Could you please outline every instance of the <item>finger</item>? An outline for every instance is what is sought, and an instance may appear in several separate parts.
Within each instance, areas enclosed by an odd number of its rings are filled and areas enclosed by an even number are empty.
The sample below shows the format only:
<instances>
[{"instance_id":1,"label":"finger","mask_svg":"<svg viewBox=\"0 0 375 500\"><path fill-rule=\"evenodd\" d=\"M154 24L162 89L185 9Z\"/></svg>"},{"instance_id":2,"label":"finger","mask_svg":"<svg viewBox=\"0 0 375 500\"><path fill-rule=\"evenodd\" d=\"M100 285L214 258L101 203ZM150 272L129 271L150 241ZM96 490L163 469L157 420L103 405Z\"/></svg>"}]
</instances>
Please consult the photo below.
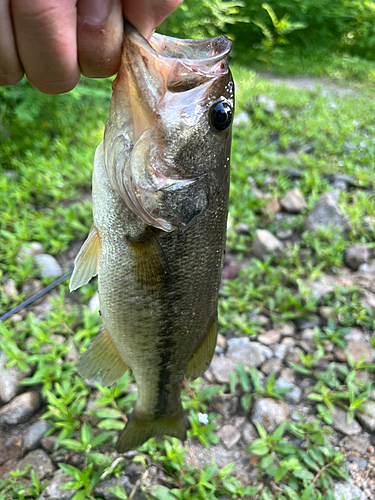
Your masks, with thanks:
<instances>
[{"instance_id":1,"label":"finger","mask_svg":"<svg viewBox=\"0 0 375 500\"><path fill-rule=\"evenodd\" d=\"M80 74L77 57L76 22L76 13L75 0L12 0L12 12L19 58L29 81L35 88L44 93L51 94L57 94L67 92L77 84Z\"/></svg>"},{"instance_id":2,"label":"finger","mask_svg":"<svg viewBox=\"0 0 375 500\"><path fill-rule=\"evenodd\" d=\"M78 22L77 38L78 50L78 59L82 74L89 77L106 77L111 76L117 72L120 62L121 49L123 33L123 22L121 0L79 0L77 4Z\"/></svg>"},{"instance_id":3,"label":"finger","mask_svg":"<svg viewBox=\"0 0 375 500\"><path fill-rule=\"evenodd\" d=\"M18 57L15 39L12 25L10 9L8 0L0 0L0 85L13 85L22 79L24 72Z\"/></svg>"},{"instance_id":4,"label":"finger","mask_svg":"<svg viewBox=\"0 0 375 500\"><path fill-rule=\"evenodd\" d=\"M150 37L157 26L159 26L166 17L181 4L183 0L144 0L140 1L128 0L122 0L123 13L127 20L146 38Z\"/></svg>"}]
</instances>

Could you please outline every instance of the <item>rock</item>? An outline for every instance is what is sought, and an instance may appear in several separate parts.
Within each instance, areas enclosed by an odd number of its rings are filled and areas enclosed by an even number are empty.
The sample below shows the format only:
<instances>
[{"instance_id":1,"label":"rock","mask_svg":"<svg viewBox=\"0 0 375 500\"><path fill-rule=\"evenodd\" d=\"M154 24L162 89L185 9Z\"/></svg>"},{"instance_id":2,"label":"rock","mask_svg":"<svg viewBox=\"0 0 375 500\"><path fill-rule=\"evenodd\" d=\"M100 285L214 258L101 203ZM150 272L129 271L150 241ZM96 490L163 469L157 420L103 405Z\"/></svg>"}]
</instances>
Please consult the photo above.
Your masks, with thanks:
<instances>
[{"instance_id":1,"label":"rock","mask_svg":"<svg viewBox=\"0 0 375 500\"><path fill-rule=\"evenodd\" d=\"M78 361L79 357L79 354L77 349L74 343L72 338L71 338L68 343L69 351L67 355L66 356L66 361L70 362L71 363Z\"/></svg>"},{"instance_id":2,"label":"rock","mask_svg":"<svg viewBox=\"0 0 375 500\"><path fill-rule=\"evenodd\" d=\"M24 260L25 258L30 256L33 257L37 255L42 254L43 250L41 243L37 242L30 242L21 246L19 251L17 255L17 259Z\"/></svg>"},{"instance_id":3,"label":"rock","mask_svg":"<svg viewBox=\"0 0 375 500\"><path fill-rule=\"evenodd\" d=\"M235 232L238 234L249 235L251 230L250 226L246 223L242 222L239 222L235 227Z\"/></svg>"},{"instance_id":4,"label":"rock","mask_svg":"<svg viewBox=\"0 0 375 500\"><path fill-rule=\"evenodd\" d=\"M216 345L221 349L225 350L227 346L227 342L225 337L221 334L219 333L217 336L217 341Z\"/></svg>"},{"instance_id":5,"label":"rock","mask_svg":"<svg viewBox=\"0 0 375 500\"><path fill-rule=\"evenodd\" d=\"M26 429L26 432L24 432L23 443L23 447L26 451L30 451L35 449L38 447L41 440L44 436L50 427L49 423L45 420L39 420Z\"/></svg>"},{"instance_id":6,"label":"rock","mask_svg":"<svg viewBox=\"0 0 375 500\"><path fill-rule=\"evenodd\" d=\"M268 215L276 214L280 212L281 208L279 201L277 197L273 197L273 198L269 200L262 210L263 214Z\"/></svg>"},{"instance_id":7,"label":"rock","mask_svg":"<svg viewBox=\"0 0 375 500\"><path fill-rule=\"evenodd\" d=\"M94 313L98 311L99 309L99 295L97 291L96 291L89 301L88 306L91 312Z\"/></svg>"},{"instance_id":8,"label":"rock","mask_svg":"<svg viewBox=\"0 0 375 500\"><path fill-rule=\"evenodd\" d=\"M18 296L18 292L15 281L13 279L9 279L5 284L2 289L2 291L5 295L7 297L13 299L17 297Z\"/></svg>"},{"instance_id":9,"label":"rock","mask_svg":"<svg viewBox=\"0 0 375 500\"><path fill-rule=\"evenodd\" d=\"M288 228L290 229L281 230L277 231L276 235L278 239L284 241L292 238L294 233L293 230L294 229Z\"/></svg>"},{"instance_id":10,"label":"rock","mask_svg":"<svg viewBox=\"0 0 375 500\"><path fill-rule=\"evenodd\" d=\"M277 373L281 370L282 366L282 360L276 357L271 357L271 358L267 360L262 364L260 369L265 375L269 375L272 373Z\"/></svg>"},{"instance_id":11,"label":"rock","mask_svg":"<svg viewBox=\"0 0 375 500\"><path fill-rule=\"evenodd\" d=\"M349 245L345 250L345 262L348 267L356 271L360 265L365 263L369 260L370 256L370 252L366 244L360 243Z\"/></svg>"},{"instance_id":12,"label":"rock","mask_svg":"<svg viewBox=\"0 0 375 500\"><path fill-rule=\"evenodd\" d=\"M334 500L366 500L366 496L364 492L352 482L337 482L334 486L333 490Z\"/></svg>"},{"instance_id":13,"label":"rock","mask_svg":"<svg viewBox=\"0 0 375 500\"><path fill-rule=\"evenodd\" d=\"M276 330L270 330L262 334L258 335L258 341L265 345L270 345L275 344L279 342L281 337L280 333Z\"/></svg>"},{"instance_id":14,"label":"rock","mask_svg":"<svg viewBox=\"0 0 375 500\"><path fill-rule=\"evenodd\" d=\"M209 371L211 372L216 382L221 383L229 383L229 377L231 372L236 370L237 364L234 360L223 356L221 356L213 359L211 363Z\"/></svg>"},{"instance_id":15,"label":"rock","mask_svg":"<svg viewBox=\"0 0 375 500\"><path fill-rule=\"evenodd\" d=\"M356 420L351 421L351 423L348 423L348 418L346 413L342 408L334 407L332 414L332 418L333 422L332 425L334 429L346 435L354 435L358 434L363 430Z\"/></svg>"},{"instance_id":16,"label":"rock","mask_svg":"<svg viewBox=\"0 0 375 500\"><path fill-rule=\"evenodd\" d=\"M329 306L323 306L319 307L319 313L322 318L326 319L326 320L335 318L335 315L334 308Z\"/></svg>"},{"instance_id":17,"label":"rock","mask_svg":"<svg viewBox=\"0 0 375 500\"><path fill-rule=\"evenodd\" d=\"M218 436L221 440L227 449L231 449L235 444L237 444L241 437L241 433L239 432L235 426L227 424L222 427L217 432Z\"/></svg>"},{"instance_id":18,"label":"rock","mask_svg":"<svg viewBox=\"0 0 375 500\"><path fill-rule=\"evenodd\" d=\"M277 345L273 347L273 352L274 356L282 361L285 357L287 353L289 347L283 344L277 344Z\"/></svg>"},{"instance_id":19,"label":"rock","mask_svg":"<svg viewBox=\"0 0 375 500\"><path fill-rule=\"evenodd\" d=\"M320 322L320 318L317 316L312 315L308 318L298 318L295 320L298 330L302 330L310 328L310 329L316 327L314 326L319 326Z\"/></svg>"},{"instance_id":20,"label":"rock","mask_svg":"<svg viewBox=\"0 0 375 500\"><path fill-rule=\"evenodd\" d=\"M363 426L368 432L373 433L375 432L375 402L369 401L362 404L363 410L357 412L356 417L357 419Z\"/></svg>"},{"instance_id":21,"label":"rock","mask_svg":"<svg viewBox=\"0 0 375 500\"><path fill-rule=\"evenodd\" d=\"M257 400L256 400L253 406L251 420L252 423L258 422L268 433L272 433L275 429L290 417L290 410L288 405L282 401L277 400L270 398L262 398Z\"/></svg>"},{"instance_id":22,"label":"rock","mask_svg":"<svg viewBox=\"0 0 375 500\"><path fill-rule=\"evenodd\" d=\"M23 455L22 443L22 439L18 437L14 438L15 437L6 440L5 446L2 440L2 445L0 449L0 479L3 473L8 472L4 470L4 464L7 464L12 461L20 459Z\"/></svg>"},{"instance_id":23,"label":"rock","mask_svg":"<svg viewBox=\"0 0 375 500\"><path fill-rule=\"evenodd\" d=\"M369 438L356 435L351 436L347 436L341 440L339 444L343 447L348 451L354 451L361 454L368 451L368 448L372 445Z\"/></svg>"},{"instance_id":24,"label":"rock","mask_svg":"<svg viewBox=\"0 0 375 500\"><path fill-rule=\"evenodd\" d=\"M285 357L285 362L286 364L293 363L298 363L300 360L300 355L302 352L300 348L298 347L291 347L288 351Z\"/></svg>"},{"instance_id":25,"label":"rock","mask_svg":"<svg viewBox=\"0 0 375 500\"><path fill-rule=\"evenodd\" d=\"M228 340L227 356L237 363L242 363L245 367L249 365L253 367L259 367L264 361L272 356L272 351L267 347L257 342L251 342L247 336L242 338L236 338Z\"/></svg>"},{"instance_id":26,"label":"rock","mask_svg":"<svg viewBox=\"0 0 375 500\"><path fill-rule=\"evenodd\" d=\"M21 290L25 297L26 300L43 289L43 285L42 284L39 280L35 279L29 279L23 283ZM41 298L34 302L34 304L40 304L45 298L46 297L41 297Z\"/></svg>"},{"instance_id":27,"label":"rock","mask_svg":"<svg viewBox=\"0 0 375 500\"><path fill-rule=\"evenodd\" d=\"M307 216L305 223L305 230L312 231L316 231L320 228L326 229L329 227L333 230L338 230L339 232L343 232L347 229L347 224L343 215L335 199L331 193L326 193L317 201L312 209Z\"/></svg>"},{"instance_id":28,"label":"rock","mask_svg":"<svg viewBox=\"0 0 375 500\"><path fill-rule=\"evenodd\" d=\"M95 488L95 494L100 496L104 498L104 500L118 500L118 496L117 496L109 490L117 485L125 489L128 496L131 492L134 486L135 485L131 484L129 478L124 474L122 474L118 477L112 477L111 479L105 480L99 483ZM138 489L135 494L133 498L135 500L146 500L146 497L142 491Z\"/></svg>"},{"instance_id":29,"label":"rock","mask_svg":"<svg viewBox=\"0 0 375 500\"><path fill-rule=\"evenodd\" d=\"M249 124L250 122L250 118L247 112L246 111L242 111L240 112L235 114L233 122L234 127L239 126L245 126Z\"/></svg>"},{"instance_id":30,"label":"rock","mask_svg":"<svg viewBox=\"0 0 375 500\"><path fill-rule=\"evenodd\" d=\"M301 192L297 187L288 191L284 196L280 198L280 203L283 208L288 212L294 213L298 213L305 209L307 206L306 200Z\"/></svg>"},{"instance_id":31,"label":"rock","mask_svg":"<svg viewBox=\"0 0 375 500\"><path fill-rule=\"evenodd\" d=\"M54 471L54 467L52 462L48 455L41 449L37 449L28 453L22 460L18 462L17 467L20 470L24 470L27 464L31 464L31 470L32 468L40 480L42 480L52 475Z\"/></svg>"},{"instance_id":32,"label":"rock","mask_svg":"<svg viewBox=\"0 0 375 500\"><path fill-rule=\"evenodd\" d=\"M252 248L253 254L258 258L263 260L270 254L274 253L281 249L282 245L280 241L271 233L267 230L256 230Z\"/></svg>"},{"instance_id":33,"label":"rock","mask_svg":"<svg viewBox=\"0 0 375 500\"><path fill-rule=\"evenodd\" d=\"M48 436L46 437L41 439L41 444L44 449L49 453L51 453L54 451L55 445L57 441L57 436Z\"/></svg>"},{"instance_id":34,"label":"rock","mask_svg":"<svg viewBox=\"0 0 375 500\"><path fill-rule=\"evenodd\" d=\"M258 94L255 99L257 103L259 103L263 110L270 114L275 112L277 108L276 102L271 98L266 95Z\"/></svg>"},{"instance_id":35,"label":"rock","mask_svg":"<svg viewBox=\"0 0 375 500\"><path fill-rule=\"evenodd\" d=\"M0 424L15 425L26 422L39 408L41 404L41 398L38 392L33 391L23 393L16 397L9 403L4 406L0 409Z\"/></svg>"},{"instance_id":36,"label":"rock","mask_svg":"<svg viewBox=\"0 0 375 500\"><path fill-rule=\"evenodd\" d=\"M363 264L362 264L358 267L358 271L362 273L375 274L375 259L372 259L367 262Z\"/></svg>"},{"instance_id":37,"label":"rock","mask_svg":"<svg viewBox=\"0 0 375 500\"><path fill-rule=\"evenodd\" d=\"M346 361L346 356L345 351L347 350L353 357L356 363L363 357L366 363L371 363L374 357L374 353L373 349L366 339L360 329L354 328L343 338L347 341L347 345L344 349L335 345L334 352L337 359L344 362Z\"/></svg>"},{"instance_id":38,"label":"rock","mask_svg":"<svg viewBox=\"0 0 375 500\"><path fill-rule=\"evenodd\" d=\"M283 399L288 403L292 405L296 405L299 404L302 398L302 392L300 388L294 384L287 380L281 377L276 380L275 385L276 388L282 388L282 389L286 388L290 389L289 391L283 394Z\"/></svg>"},{"instance_id":39,"label":"rock","mask_svg":"<svg viewBox=\"0 0 375 500\"><path fill-rule=\"evenodd\" d=\"M65 489L61 490L60 488L65 484L72 481L72 477L65 473L61 470L56 470L52 478L48 483L47 486L41 495L41 499L56 500L71 500L77 490L69 489Z\"/></svg>"},{"instance_id":40,"label":"rock","mask_svg":"<svg viewBox=\"0 0 375 500\"><path fill-rule=\"evenodd\" d=\"M314 330L310 328L305 328L301 333L301 339L305 341L313 341L313 340L315 336L315 332Z\"/></svg>"},{"instance_id":41,"label":"rock","mask_svg":"<svg viewBox=\"0 0 375 500\"><path fill-rule=\"evenodd\" d=\"M6 368L9 358L0 350L0 405L2 404L9 403L21 390L20 382L26 377L27 377L30 372L31 371L25 372L20 369L16 365Z\"/></svg>"},{"instance_id":42,"label":"rock","mask_svg":"<svg viewBox=\"0 0 375 500\"><path fill-rule=\"evenodd\" d=\"M53 256L46 254L40 254L35 256L35 262L38 267L40 267L40 273L46 278L58 277L62 275L63 272L61 267L57 261Z\"/></svg>"},{"instance_id":43,"label":"rock","mask_svg":"<svg viewBox=\"0 0 375 500\"><path fill-rule=\"evenodd\" d=\"M295 373L293 369L288 367L289 368L284 368L280 373L280 378L281 378L291 383L291 384L295 384L296 378Z\"/></svg>"},{"instance_id":44,"label":"rock","mask_svg":"<svg viewBox=\"0 0 375 500\"><path fill-rule=\"evenodd\" d=\"M236 278L240 272L242 268L241 264L235 259L231 259L228 263L224 263L224 265L221 276L222 280L232 280Z\"/></svg>"},{"instance_id":45,"label":"rock","mask_svg":"<svg viewBox=\"0 0 375 500\"><path fill-rule=\"evenodd\" d=\"M250 422L246 422L242 430L242 438L245 445L251 445L254 440L260 438L256 429Z\"/></svg>"},{"instance_id":46,"label":"rock","mask_svg":"<svg viewBox=\"0 0 375 500\"><path fill-rule=\"evenodd\" d=\"M288 321L284 323L275 323L274 325L274 329L278 331L282 337L292 337L295 335L296 329L294 323L290 321Z\"/></svg>"}]
</instances>

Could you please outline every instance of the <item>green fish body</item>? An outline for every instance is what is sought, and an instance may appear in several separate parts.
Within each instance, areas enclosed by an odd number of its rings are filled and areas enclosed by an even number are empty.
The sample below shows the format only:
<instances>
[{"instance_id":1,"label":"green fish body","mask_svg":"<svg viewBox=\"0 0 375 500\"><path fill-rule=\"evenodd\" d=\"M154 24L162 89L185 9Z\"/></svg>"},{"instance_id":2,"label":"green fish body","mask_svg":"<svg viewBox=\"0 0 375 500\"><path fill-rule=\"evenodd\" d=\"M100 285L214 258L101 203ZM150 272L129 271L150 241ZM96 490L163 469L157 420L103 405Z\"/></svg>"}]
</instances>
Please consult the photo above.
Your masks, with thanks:
<instances>
[{"instance_id":1,"label":"green fish body","mask_svg":"<svg viewBox=\"0 0 375 500\"><path fill-rule=\"evenodd\" d=\"M148 43L132 26L126 24L121 68L113 86L113 96L103 141L96 151L93 175L93 227L76 260L70 286L73 291L98 274L100 309L103 322L101 332L81 358L78 368L83 377L90 378L99 373L104 385L112 384L130 367L136 379L138 394L136 406L118 442L118 452L126 452L154 436L170 435L185 440L186 434L180 395L184 377L196 378L204 372L210 363L216 343L217 302L225 245L229 187L229 163L234 94L233 81L226 61L232 43L224 37L205 40L180 40L155 34Z\"/></svg>"}]
</instances>

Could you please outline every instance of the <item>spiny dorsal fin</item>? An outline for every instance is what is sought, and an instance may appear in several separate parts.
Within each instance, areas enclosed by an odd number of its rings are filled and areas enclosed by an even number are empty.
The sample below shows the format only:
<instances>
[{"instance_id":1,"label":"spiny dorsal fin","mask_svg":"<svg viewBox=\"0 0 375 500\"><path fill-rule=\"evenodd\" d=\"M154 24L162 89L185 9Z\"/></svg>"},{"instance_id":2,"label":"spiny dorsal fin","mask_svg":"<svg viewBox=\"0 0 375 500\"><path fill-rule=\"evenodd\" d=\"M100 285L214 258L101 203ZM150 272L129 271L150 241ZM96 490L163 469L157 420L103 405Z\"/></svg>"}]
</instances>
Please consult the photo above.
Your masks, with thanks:
<instances>
[{"instance_id":1,"label":"spiny dorsal fin","mask_svg":"<svg viewBox=\"0 0 375 500\"><path fill-rule=\"evenodd\" d=\"M103 325L99 334L92 342L89 347L81 357L78 363L78 371L82 377L90 379L99 373L103 386L110 385L119 379L129 368L124 362L120 356L110 336Z\"/></svg>"},{"instance_id":2,"label":"spiny dorsal fin","mask_svg":"<svg viewBox=\"0 0 375 500\"><path fill-rule=\"evenodd\" d=\"M189 361L187 369L186 376L188 378L194 379L200 376L205 372L209 365L213 356L216 344L217 338L217 314L215 314L210 323L207 335L206 336L198 349Z\"/></svg>"},{"instance_id":3,"label":"spiny dorsal fin","mask_svg":"<svg viewBox=\"0 0 375 500\"><path fill-rule=\"evenodd\" d=\"M101 246L99 234L95 226L93 225L88 236L76 258L74 264L74 270L70 282L70 291L76 290L76 289L89 282L91 278L97 275L100 255L100 246Z\"/></svg>"}]
</instances>

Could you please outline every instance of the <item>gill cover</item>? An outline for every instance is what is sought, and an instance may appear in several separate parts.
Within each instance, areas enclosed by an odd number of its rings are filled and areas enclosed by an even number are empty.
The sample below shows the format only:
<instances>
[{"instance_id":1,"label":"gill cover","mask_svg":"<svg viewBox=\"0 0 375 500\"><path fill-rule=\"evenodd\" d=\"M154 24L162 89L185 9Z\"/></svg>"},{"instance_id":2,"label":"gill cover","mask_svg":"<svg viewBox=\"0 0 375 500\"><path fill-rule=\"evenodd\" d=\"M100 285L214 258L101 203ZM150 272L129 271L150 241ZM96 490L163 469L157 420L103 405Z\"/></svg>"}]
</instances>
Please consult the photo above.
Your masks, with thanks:
<instances>
[{"instance_id":1,"label":"gill cover","mask_svg":"<svg viewBox=\"0 0 375 500\"><path fill-rule=\"evenodd\" d=\"M203 40L182 40L154 34L149 43L130 24L126 23L121 66L117 77L113 84L113 94L109 119L106 124L104 138L105 168L112 187L121 197L129 209L147 224L168 232L187 226L207 207L208 195L205 189L204 175L193 178L184 175L173 162L178 148L178 132L194 126L200 118L208 109L209 103L207 97L214 82L228 72L227 58L232 43L224 36ZM163 110L173 108L177 110L175 114L177 123L175 141L166 148L162 119Z\"/></svg>"}]
</instances>

